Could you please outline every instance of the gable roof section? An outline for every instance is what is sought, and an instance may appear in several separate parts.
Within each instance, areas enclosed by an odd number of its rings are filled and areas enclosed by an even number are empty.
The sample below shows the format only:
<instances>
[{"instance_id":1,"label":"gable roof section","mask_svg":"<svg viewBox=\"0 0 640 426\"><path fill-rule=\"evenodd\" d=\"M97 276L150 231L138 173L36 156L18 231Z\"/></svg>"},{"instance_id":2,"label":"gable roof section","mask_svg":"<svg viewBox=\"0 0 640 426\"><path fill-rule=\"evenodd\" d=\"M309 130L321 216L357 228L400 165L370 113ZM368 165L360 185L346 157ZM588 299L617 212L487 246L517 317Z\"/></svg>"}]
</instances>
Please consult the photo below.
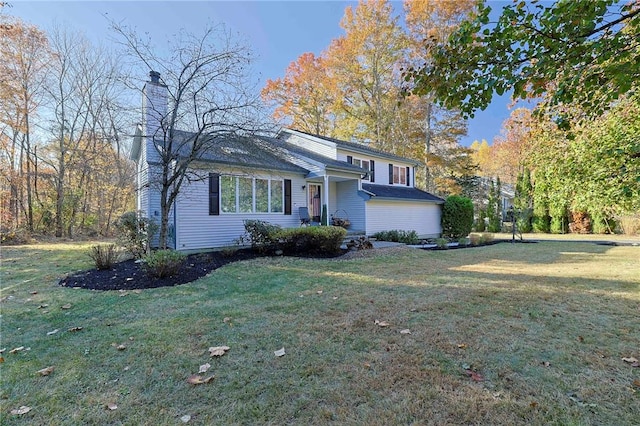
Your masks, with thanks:
<instances>
[{"instance_id":1,"label":"gable roof section","mask_svg":"<svg viewBox=\"0 0 640 426\"><path fill-rule=\"evenodd\" d=\"M364 176L368 171L358 166L342 161L333 159L298 146L287 143L279 139L260 137L272 147L277 149L280 155L288 153L294 157L299 157L305 160L311 160L311 162L318 164L322 164L325 168L334 171L339 171L351 173L356 173Z\"/></svg>"},{"instance_id":2,"label":"gable roof section","mask_svg":"<svg viewBox=\"0 0 640 426\"><path fill-rule=\"evenodd\" d=\"M413 187L380 185L363 183L361 188L373 197L371 198L378 199L405 201L421 201L432 202L438 204L443 204L445 200L425 191Z\"/></svg>"},{"instance_id":3,"label":"gable roof section","mask_svg":"<svg viewBox=\"0 0 640 426\"><path fill-rule=\"evenodd\" d=\"M394 161L398 161L420 166L421 162L415 160L395 155L378 149L372 148L367 145L359 143L345 141L329 137L313 134L298 130L287 128L282 128L278 133L279 136L283 132L305 137L312 138L336 148L353 152L365 155L370 155L379 157Z\"/></svg>"},{"instance_id":4,"label":"gable roof section","mask_svg":"<svg viewBox=\"0 0 640 426\"><path fill-rule=\"evenodd\" d=\"M307 174L308 170L282 158L266 147L263 141L264 137L256 136L249 136L221 135L211 137L206 141L207 147L197 161L226 165L247 167L251 168ZM195 137L195 132L176 131L176 137L188 142L181 145L183 156L187 156L190 145L187 139Z\"/></svg>"}]
</instances>

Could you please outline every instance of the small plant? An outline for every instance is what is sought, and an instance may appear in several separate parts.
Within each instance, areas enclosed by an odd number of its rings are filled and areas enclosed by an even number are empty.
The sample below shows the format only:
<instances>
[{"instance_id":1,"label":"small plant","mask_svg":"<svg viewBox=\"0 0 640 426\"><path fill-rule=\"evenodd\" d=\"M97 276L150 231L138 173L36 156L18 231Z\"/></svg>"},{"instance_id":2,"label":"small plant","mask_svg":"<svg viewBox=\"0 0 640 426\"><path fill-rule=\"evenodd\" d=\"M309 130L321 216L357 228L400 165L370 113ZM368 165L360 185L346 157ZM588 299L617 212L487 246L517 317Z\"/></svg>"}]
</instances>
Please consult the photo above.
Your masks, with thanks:
<instances>
[{"instance_id":1,"label":"small plant","mask_svg":"<svg viewBox=\"0 0 640 426\"><path fill-rule=\"evenodd\" d=\"M143 258L143 265L148 275L159 278L164 278L172 276L178 273L183 264L186 257L183 253L171 250L158 250L148 255Z\"/></svg>"},{"instance_id":2,"label":"small plant","mask_svg":"<svg viewBox=\"0 0 640 426\"><path fill-rule=\"evenodd\" d=\"M448 240L445 238L437 238L435 241L436 246L440 249L444 249L448 248Z\"/></svg>"},{"instance_id":3,"label":"small plant","mask_svg":"<svg viewBox=\"0 0 640 426\"><path fill-rule=\"evenodd\" d=\"M118 235L118 241L135 259L140 259L150 252L150 245L151 241L158 230L158 224L151 219L145 217L140 213L131 211L126 213L119 217L115 224Z\"/></svg>"},{"instance_id":4,"label":"small plant","mask_svg":"<svg viewBox=\"0 0 640 426\"><path fill-rule=\"evenodd\" d=\"M114 244L104 244L100 245L96 245L91 247L88 254L93 260L97 270L107 270L112 268L115 263L117 263L119 256L119 252L117 246Z\"/></svg>"},{"instance_id":5,"label":"small plant","mask_svg":"<svg viewBox=\"0 0 640 426\"><path fill-rule=\"evenodd\" d=\"M491 233L473 233L469 235L469 240L471 245L475 246L482 245L490 243L494 240L494 235Z\"/></svg>"},{"instance_id":6,"label":"small plant","mask_svg":"<svg viewBox=\"0 0 640 426\"><path fill-rule=\"evenodd\" d=\"M469 238L465 237L463 237L458 239L458 245L462 247L466 246L470 244L470 242Z\"/></svg>"}]
</instances>

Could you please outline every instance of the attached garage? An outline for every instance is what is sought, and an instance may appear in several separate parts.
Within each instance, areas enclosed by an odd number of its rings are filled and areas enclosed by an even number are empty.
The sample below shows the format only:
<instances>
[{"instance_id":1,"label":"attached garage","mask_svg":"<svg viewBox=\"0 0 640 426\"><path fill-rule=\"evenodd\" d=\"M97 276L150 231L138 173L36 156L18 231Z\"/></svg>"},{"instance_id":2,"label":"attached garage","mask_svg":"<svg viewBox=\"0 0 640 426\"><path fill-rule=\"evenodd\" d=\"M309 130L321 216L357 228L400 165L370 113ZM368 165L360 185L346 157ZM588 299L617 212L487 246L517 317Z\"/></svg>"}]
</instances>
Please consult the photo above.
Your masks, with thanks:
<instances>
[{"instance_id":1,"label":"attached garage","mask_svg":"<svg viewBox=\"0 0 640 426\"><path fill-rule=\"evenodd\" d=\"M416 231L421 238L439 237L441 233L441 213L444 200L426 192L413 188L393 187L378 185L369 185L363 184L363 190L369 196L365 203L366 225L366 234L370 235L382 231L395 230Z\"/></svg>"}]
</instances>

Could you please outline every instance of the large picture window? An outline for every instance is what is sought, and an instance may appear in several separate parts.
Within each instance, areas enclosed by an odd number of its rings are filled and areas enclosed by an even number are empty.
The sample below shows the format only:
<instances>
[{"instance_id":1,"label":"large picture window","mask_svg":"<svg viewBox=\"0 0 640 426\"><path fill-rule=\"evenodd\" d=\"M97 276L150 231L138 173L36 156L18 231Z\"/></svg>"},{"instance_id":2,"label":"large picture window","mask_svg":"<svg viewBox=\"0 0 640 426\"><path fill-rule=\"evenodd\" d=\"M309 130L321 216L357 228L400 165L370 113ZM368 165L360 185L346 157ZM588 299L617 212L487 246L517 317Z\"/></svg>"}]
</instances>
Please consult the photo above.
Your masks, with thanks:
<instances>
[{"instance_id":1,"label":"large picture window","mask_svg":"<svg viewBox=\"0 0 640 426\"><path fill-rule=\"evenodd\" d=\"M221 213L283 213L284 209L284 186L282 180L231 176L220 176L220 195Z\"/></svg>"}]
</instances>

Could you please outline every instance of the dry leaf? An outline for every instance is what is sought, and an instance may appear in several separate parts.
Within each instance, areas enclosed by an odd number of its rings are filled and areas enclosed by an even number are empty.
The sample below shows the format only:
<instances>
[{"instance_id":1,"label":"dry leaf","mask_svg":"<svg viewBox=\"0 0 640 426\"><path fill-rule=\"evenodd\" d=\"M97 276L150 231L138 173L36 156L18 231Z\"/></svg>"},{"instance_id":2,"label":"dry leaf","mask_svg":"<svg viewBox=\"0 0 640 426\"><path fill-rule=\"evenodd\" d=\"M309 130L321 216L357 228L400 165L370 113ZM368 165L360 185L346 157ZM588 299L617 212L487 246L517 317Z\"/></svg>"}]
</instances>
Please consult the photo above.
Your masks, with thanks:
<instances>
[{"instance_id":1,"label":"dry leaf","mask_svg":"<svg viewBox=\"0 0 640 426\"><path fill-rule=\"evenodd\" d=\"M578 336L578 341L582 343L584 342L584 337L582 336Z\"/></svg>"},{"instance_id":2,"label":"dry leaf","mask_svg":"<svg viewBox=\"0 0 640 426\"><path fill-rule=\"evenodd\" d=\"M530 405L531 408L536 408L538 405L538 403L534 401L535 402L531 402Z\"/></svg>"},{"instance_id":3,"label":"dry leaf","mask_svg":"<svg viewBox=\"0 0 640 426\"><path fill-rule=\"evenodd\" d=\"M633 381L633 386L640 388L640 379L637 379Z\"/></svg>"},{"instance_id":4,"label":"dry leaf","mask_svg":"<svg viewBox=\"0 0 640 426\"><path fill-rule=\"evenodd\" d=\"M484 381L484 377L479 373L475 371L468 369L466 369L465 372L466 375L470 377L473 381L480 382Z\"/></svg>"},{"instance_id":5,"label":"dry leaf","mask_svg":"<svg viewBox=\"0 0 640 426\"><path fill-rule=\"evenodd\" d=\"M22 415L28 413L30 410L31 412L31 407L26 406L22 406L17 409L13 409L10 413L13 415Z\"/></svg>"},{"instance_id":6,"label":"dry leaf","mask_svg":"<svg viewBox=\"0 0 640 426\"><path fill-rule=\"evenodd\" d=\"M42 304L38 306L38 309L43 309L48 307L50 305L46 304Z\"/></svg>"},{"instance_id":7,"label":"dry leaf","mask_svg":"<svg viewBox=\"0 0 640 426\"><path fill-rule=\"evenodd\" d=\"M73 327L67 330L70 332L75 332L79 331L83 329L83 327Z\"/></svg>"},{"instance_id":8,"label":"dry leaf","mask_svg":"<svg viewBox=\"0 0 640 426\"><path fill-rule=\"evenodd\" d=\"M71 309L72 305L70 304L66 304L62 306L61 309L65 310L70 309Z\"/></svg>"},{"instance_id":9,"label":"dry leaf","mask_svg":"<svg viewBox=\"0 0 640 426\"><path fill-rule=\"evenodd\" d=\"M112 403L108 403L106 406L109 410L113 410L112 411L117 409L118 407L116 403L110 402Z\"/></svg>"},{"instance_id":10,"label":"dry leaf","mask_svg":"<svg viewBox=\"0 0 640 426\"><path fill-rule=\"evenodd\" d=\"M199 369L198 373L204 373L212 366L208 363L205 363L199 367Z\"/></svg>"},{"instance_id":11,"label":"dry leaf","mask_svg":"<svg viewBox=\"0 0 640 426\"><path fill-rule=\"evenodd\" d=\"M0 363L3 363L4 361L4 359L1 355L0 357Z\"/></svg>"},{"instance_id":12,"label":"dry leaf","mask_svg":"<svg viewBox=\"0 0 640 426\"><path fill-rule=\"evenodd\" d=\"M21 351L25 349L24 346L19 346L21 347L17 347L9 351L10 354L14 354Z\"/></svg>"},{"instance_id":13,"label":"dry leaf","mask_svg":"<svg viewBox=\"0 0 640 426\"><path fill-rule=\"evenodd\" d=\"M400 331L400 334L411 334L411 333L410 329L404 329Z\"/></svg>"},{"instance_id":14,"label":"dry leaf","mask_svg":"<svg viewBox=\"0 0 640 426\"><path fill-rule=\"evenodd\" d=\"M331 298L334 300L337 300L338 298L339 297L335 296Z\"/></svg>"},{"instance_id":15,"label":"dry leaf","mask_svg":"<svg viewBox=\"0 0 640 426\"><path fill-rule=\"evenodd\" d=\"M223 322L226 323L230 322L231 321L231 317L224 317Z\"/></svg>"},{"instance_id":16,"label":"dry leaf","mask_svg":"<svg viewBox=\"0 0 640 426\"><path fill-rule=\"evenodd\" d=\"M185 415L180 418L180 419L183 423L187 423L191 420L191 416L189 415Z\"/></svg>"},{"instance_id":17,"label":"dry leaf","mask_svg":"<svg viewBox=\"0 0 640 426\"><path fill-rule=\"evenodd\" d=\"M277 357L281 357L285 355L285 351L284 347L279 350L275 351L274 352L275 356Z\"/></svg>"},{"instance_id":18,"label":"dry leaf","mask_svg":"<svg viewBox=\"0 0 640 426\"><path fill-rule=\"evenodd\" d=\"M217 347L211 347L208 349L210 353L210 356L222 356L231 348L227 346L219 346Z\"/></svg>"},{"instance_id":19,"label":"dry leaf","mask_svg":"<svg viewBox=\"0 0 640 426\"><path fill-rule=\"evenodd\" d=\"M37 371L37 373L41 376L47 376L51 374L54 370L55 368L54 366L50 366L48 367Z\"/></svg>"},{"instance_id":20,"label":"dry leaf","mask_svg":"<svg viewBox=\"0 0 640 426\"><path fill-rule=\"evenodd\" d=\"M318 290L317 293L317 294L321 294L324 292L322 290Z\"/></svg>"},{"instance_id":21,"label":"dry leaf","mask_svg":"<svg viewBox=\"0 0 640 426\"><path fill-rule=\"evenodd\" d=\"M194 385L204 384L208 383L213 380L215 376L214 375L204 378L202 376L198 375L191 375L187 380L188 383Z\"/></svg>"},{"instance_id":22,"label":"dry leaf","mask_svg":"<svg viewBox=\"0 0 640 426\"><path fill-rule=\"evenodd\" d=\"M621 359L625 362L631 364L640 362L637 359L633 357L624 357Z\"/></svg>"},{"instance_id":23,"label":"dry leaf","mask_svg":"<svg viewBox=\"0 0 640 426\"><path fill-rule=\"evenodd\" d=\"M31 291L30 294L35 295L39 293L36 291Z\"/></svg>"},{"instance_id":24,"label":"dry leaf","mask_svg":"<svg viewBox=\"0 0 640 426\"><path fill-rule=\"evenodd\" d=\"M457 347L461 349L464 349L468 346L464 343L460 344L458 344Z\"/></svg>"},{"instance_id":25,"label":"dry leaf","mask_svg":"<svg viewBox=\"0 0 640 426\"><path fill-rule=\"evenodd\" d=\"M55 334L59 332L59 329L55 329L55 330L48 332L47 333L48 336L51 335Z\"/></svg>"},{"instance_id":26,"label":"dry leaf","mask_svg":"<svg viewBox=\"0 0 640 426\"><path fill-rule=\"evenodd\" d=\"M126 349L126 346L122 344L118 345L116 343L112 343L111 347L112 346L115 347L118 351L122 351Z\"/></svg>"},{"instance_id":27,"label":"dry leaf","mask_svg":"<svg viewBox=\"0 0 640 426\"><path fill-rule=\"evenodd\" d=\"M374 323L379 326L381 327L385 327L389 326L389 323L384 321L375 320Z\"/></svg>"},{"instance_id":28,"label":"dry leaf","mask_svg":"<svg viewBox=\"0 0 640 426\"><path fill-rule=\"evenodd\" d=\"M542 366L549 367L550 367L550 362L546 361L542 363L544 365Z\"/></svg>"}]
</instances>

